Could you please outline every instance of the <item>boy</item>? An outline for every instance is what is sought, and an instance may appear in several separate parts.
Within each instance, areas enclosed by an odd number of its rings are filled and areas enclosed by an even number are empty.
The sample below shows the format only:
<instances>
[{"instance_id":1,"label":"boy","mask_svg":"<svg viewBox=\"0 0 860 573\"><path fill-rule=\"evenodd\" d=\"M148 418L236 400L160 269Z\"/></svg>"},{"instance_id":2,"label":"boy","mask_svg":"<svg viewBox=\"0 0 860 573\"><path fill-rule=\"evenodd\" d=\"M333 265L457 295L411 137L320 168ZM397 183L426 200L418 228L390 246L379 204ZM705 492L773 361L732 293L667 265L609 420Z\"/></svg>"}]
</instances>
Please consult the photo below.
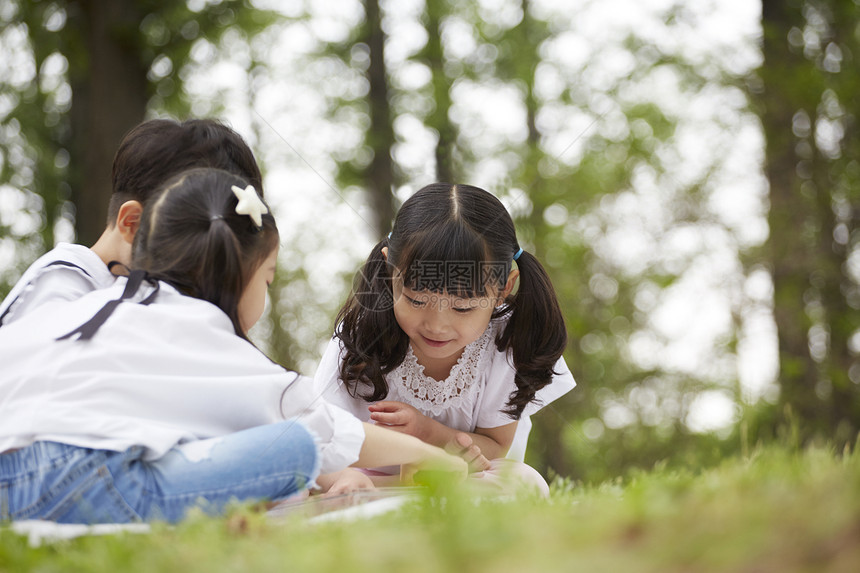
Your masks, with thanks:
<instances>
[{"instance_id":1,"label":"boy","mask_svg":"<svg viewBox=\"0 0 860 573\"><path fill-rule=\"evenodd\" d=\"M253 154L240 135L226 126L212 119L196 119L179 122L162 119L145 121L132 129L122 140L115 156L112 169L112 196L109 204L107 228L92 248L62 242L30 266L0 305L0 327L16 320L46 302L53 300L74 300L91 291L110 286L116 279L107 266L113 262L130 264L131 248L143 207L163 182L182 171L197 167L220 168L245 178L262 194L262 176Z\"/></svg>"}]
</instances>

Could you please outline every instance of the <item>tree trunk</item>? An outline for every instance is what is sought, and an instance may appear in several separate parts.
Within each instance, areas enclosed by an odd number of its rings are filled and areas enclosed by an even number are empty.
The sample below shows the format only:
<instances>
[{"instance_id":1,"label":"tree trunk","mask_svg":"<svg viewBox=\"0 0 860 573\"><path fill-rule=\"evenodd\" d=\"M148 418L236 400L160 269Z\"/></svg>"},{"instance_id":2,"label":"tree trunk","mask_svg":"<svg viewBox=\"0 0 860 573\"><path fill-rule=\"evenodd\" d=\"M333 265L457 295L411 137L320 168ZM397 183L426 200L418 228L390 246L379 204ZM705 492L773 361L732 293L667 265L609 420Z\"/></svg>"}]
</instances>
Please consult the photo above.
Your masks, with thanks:
<instances>
[{"instance_id":1,"label":"tree trunk","mask_svg":"<svg viewBox=\"0 0 860 573\"><path fill-rule=\"evenodd\" d=\"M764 34L762 74L764 83L761 117L766 139L765 171L769 184L770 209L768 219L770 233L766 246L774 288L774 316L778 332L781 402L785 406L790 406L801 419L815 419L822 415L820 401L815 394L817 367L810 353L808 335L811 323L806 313L804 298L809 292L809 278L815 264L810 215L815 209L804 195L797 173L799 159L794 152L798 142L793 133L794 115L800 111L814 114L797 90L791 88L809 64L801 54L791 53L787 38L792 27L804 28L804 21L798 3L779 0L763 0L762 22Z\"/></svg>"},{"instance_id":2,"label":"tree trunk","mask_svg":"<svg viewBox=\"0 0 860 573\"><path fill-rule=\"evenodd\" d=\"M849 300L852 291L857 291L858 286L848 273L848 260L858 241L856 228L860 209L860 189L857 184L856 160L860 151L857 124L860 113L860 101L857 96L860 85L860 61L857 56L860 46L855 30L858 12L856 5L831 0L830 5L832 25L831 41L842 50L844 56L839 71L830 75L834 88L844 112L839 121L843 131L840 157L834 161L835 166L823 161L816 171L838 198L851 206L851 215L837 219L832 205L835 200L828 195L828 203L821 208L827 217L827 225L822 231L820 248L827 263L825 285L821 296L829 313L830 358L827 371L832 408L831 423L833 440L837 446L847 443L854 444L860 425L860 398L857 386L848 374L858 362L849 342L860 324L860 311ZM848 242L834 240L840 225L844 225Z\"/></svg>"},{"instance_id":3,"label":"tree trunk","mask_svg":"<svg viewBox=\"0 0 860 573\"><path fill-rule=\"evenodd\" d=\"M374 224L380 237L384 236L389 232L395 213L393 190L394 183L393 166L391 151L395 142L389 101L387 73L384 56L386 36L382 28L381 16L378 0L365 0L367 38L370 54L370 61L367 73L369 88L370 126L366 140L373 150L373 158L367 170L366 182L369 193L370 204L375 214Z\"/></svg>"},{"instance_id":4,"label":"tree trunk","mask_svg":"<svg viewBox=\"0 0 860 573\"><path fill-rule=\"evenodd\" d=\"M71 196L76 208L75 224L78 242L88 245L93 244L104 230L107 220L107 208L111 193L111 166L116 149L124 134L144 118L147 100L147 72L139 52L139 26L141 16L136 3L107 0L87 0L79 3L80 10L68 24L84 30L88 51L88 58L70 59L69 79L73 89L71 119L72 132L71 159Z\"/></svg>"},{"instance_id":5,"label":"tree trunk","mask_svg":"<svg viewBox=\"0 0 860 573\"><path fill-rule=\"evenodd\" d=\"M453 151L456 141L456 130L450 119L449 114L452 103L450 92L451 83L444 69L445 61L441 27L446 11L444 0L427 0L425 7L425 28L428 35L428 41L424 51L426 64L430 67L433 104L433 110L427 118L427 125L437 131L438 139L435 149L436 175L437 182L457 183L453 165Z\"/></svg>"}]
</instances>

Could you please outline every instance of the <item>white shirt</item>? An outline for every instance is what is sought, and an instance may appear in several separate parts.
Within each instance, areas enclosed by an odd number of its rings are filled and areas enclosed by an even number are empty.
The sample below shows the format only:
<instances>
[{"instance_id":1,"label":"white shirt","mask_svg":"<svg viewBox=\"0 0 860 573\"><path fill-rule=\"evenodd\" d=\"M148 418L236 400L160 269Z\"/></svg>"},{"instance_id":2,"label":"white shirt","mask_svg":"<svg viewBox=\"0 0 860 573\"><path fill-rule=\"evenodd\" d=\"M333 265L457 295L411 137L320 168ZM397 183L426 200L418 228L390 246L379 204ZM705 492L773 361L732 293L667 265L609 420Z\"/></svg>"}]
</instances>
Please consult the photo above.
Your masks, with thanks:
<instances>
[{"instance_id":1,"label":"white shirt","mask_svg":"<svg viewBox=\"0 0 860 573\"><path fill-rule=\"evenodd\" d=\"M505 319L492 320L480 338L467 346L446 380L436 381L424 375L423 369L410 348L402 364L385 377L389 390L386 399L410 404L423 414L453 429L474 433L476 428L493 428L509 424L516 421L501 411L506 408L511 393L516 391L515 372L509 353L499 351L495 345L496 334L507 324ZM314 377L315 390L332 403L350 412L362 421L369 421L368 402L361 398L350 396L340 377L340 367L343 357L342 343L336 338L329 343ZM546 405L568 392L576 385L563 357L559 359L554 368L557 373L549 384L536 392L536 400L527 404L519 421L514 439L506 457L522 461L531 425L530 416ZM364 391L359 387L359 395Z\"/></svg>"},{"instance_id":2,"label":"white shirt","mask_svg":"<svg viewBox=\"0 0 860 573\"><path fill-rule=\"evenodd\" d=\"M55 300L75 300L92 291L111 286L116 278L97 254L87 247L66 243L60 243L53 249L35 261L25 272L0 305L0 326L9 324L27 314L44 303ZM59 263L69 263L73 266Z\"/></svg>"},{"instance_id":3,"label":"white shirt","mask_svg":"<svg viewBox=\"0 0 860 573\"><path fill-rule=\"evenodd\" d=\"M321 473L336 471L356 461L365 436L361 423L354 417L326 403L313 392L312 381L273 363L251 344L235 335L230 319L213 304L181 294L163 282L154 303L148 306L123 301L91 340L56 340L92 318L107 301L119 298L127 279L119 278L113 287L91 293L73 302L47 302L23 318L0 329L0 451L24 447L36 441L49 440L89 448L122 451L136 444L146 448L145 459L157 459L176 444L214 437L291 418L299 418L314 434L321 454ZM153 289L145 284L132 300L140 300Z\"/></svg>"}]
</instances>

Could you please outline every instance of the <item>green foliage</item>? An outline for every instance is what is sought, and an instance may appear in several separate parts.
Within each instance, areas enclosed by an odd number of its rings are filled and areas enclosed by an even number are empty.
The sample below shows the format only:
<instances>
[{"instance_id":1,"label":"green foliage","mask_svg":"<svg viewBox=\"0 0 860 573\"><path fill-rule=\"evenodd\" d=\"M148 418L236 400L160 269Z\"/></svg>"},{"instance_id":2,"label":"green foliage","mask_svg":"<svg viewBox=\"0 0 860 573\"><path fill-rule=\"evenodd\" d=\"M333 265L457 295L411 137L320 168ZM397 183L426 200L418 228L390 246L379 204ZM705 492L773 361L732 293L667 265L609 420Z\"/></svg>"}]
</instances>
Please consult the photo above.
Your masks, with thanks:
<instances>
[{"instance_id":1,"label":"green foliage","mask_svg":"<svg viewBox=\"0 0 860 573\"><path fill-rule=\"evenodd\" d=\"M656 252L640 265L621 264L606 243L611 236L623 233L616 206L642 200L636 179L643 174L666 186L651 199L655 205L664 202L664 223L653 230L655 245L673 229L686 224L697 225L709 219L699 181L679 186L672 179L677 166L662 157L676 145L677 115L657 99L630 96L627 87L668 69L691 94L712 82L679 54L663 54L656 60L644 49L645 42L633 35L618 43L635 62L632 73L603 88L571 80L560 98L569 114L585 114L582 130L568 134L560 154L547 152L547 139L554 134L548 126L538 127L537 117L560 103L539 98L536 85L539 68L554 66L571 78L584 77L597 62L585 62L581 70L567 70L544 56L555 37L550 24L535 17L528 2L522 2L522 20L503 32L494 23L480 36L499 50L495 68L474 77L487 81L494 74L521 87L529 125L529 137L511 148L522 161L501 185L525 190L525 197L513 201L521 242L541 259L550 274L563 307L569 335L569 346L565 356L580 386L536 417L529 450L530 462L543 470L597 481L670 458L692 464L714 459L712 451L731 451L735 446L714 436L693 434L686 426L687 407L696 394L716 385L717 381L673 371L671 367L643 365L631 357L630 346L635 336L653 338L650 311L687 270L692 260L669 267ZM624 420L606 420L612 408L627 413ZM666 33L671 33L673 21L666 17ZM583 423L590 428L591 437L584 437Z\"/></svg>"},{"instance_id":2,"label":"green foliage","mask_svg":"<svg viewBox=\"0 0 860 573\"><path fill-rule=\"evenodd\" d=\"M91 124L100 114L87 115L90 95L85 81L92 72L90 43L98 8L67 0L26 2L14 0L5 4L0 14L0 44L9 58L0 87L0 167L0 186L8 185L2 191L22 205L21 209L5 211L0 222L0 242L15 254L0 274L0 296L5 294L23 270L38 254L55 246L58 224L64 241L72 239L71 224L74 218L74 206L69 202L77 192L77 199L96 190L85 188L93 175L84 172L84 153ZM278 20L276 13L257 9L244 0L227 0L192 9L186 2L162 2L154 0L139 0L109 9L102 7L101 19L115 18L107 33L118 50L132 54L140 64L147 90L132 118L114 118L128 128L145 116L147 98L150 113L188 117L191 105L183 91L183 69L192 59L193 48L203 43L219 45L228 34L247 39ZM100 173L109 173L112 149L97 168ZM87 236L98 236L102 228L87 230Z\"/></svg>"},{"instance_id":3,"label":"green foliage","mask_svg":"<svg viewBox=\"0 0 860 573\"><path fill-rule=\"evenodd\" d=\"M53 57L51 74L44 64L65 45L55 29L66 20L62 10L54 4L46 2L14 2L3 11L4 20L0 20L0 38L8 65L17 71L12 78L0 83L0 128L5 136L0 139L0 183L19 189L18 200L21 206L18 213L5 213L0 223L0 240L6 245L15 244L20 250L22 257L0 276L0 295L5 293L26 265L28 258L54 245L54 225L61 214L61 205L69 197L68 174L68 152L61 143L69 142L69 123L65 115L70 109L69 84L56 76L58 70L68 69L68 59ZM71 58L76 61L81 57L80 49L69 49ZM74 30L74 37L68 39L73 46L78 35ZM3 192L11 196L14 192L8 186ZM24 46L31 47L29 54Z\"/></svg>"},{"instance_id":4,"label":"green foliage","mask_svg":"<svg viewBox=\"0 0 860 573\"><path fill-rule=\"evenodd\" d=\"M618 571L641 572L684 571L852 571L860 567L860 461L855 453L837 454L826 448L802 451L768 446L747 457L728 459L706 472L662 468L587 487L564 479L555 482L549 499L477 500L451 492L444 498L429 496L402 511L359 522L309 523L301 518L273 522L251 508L239 508L222 520L195 516L175 527L156 525L151 533L85 537L29 549L26 538L0 528L0 571L186 571L408 571L418 573L429 571Z\"/></svg>"},{"instance_id":5,"label":"green foliage","mask_svg":"<svg viewBox=\"0 0 860 573\"><path fill-rule=\"evenodd\" d=\"M188 117L191 111L191 103L183 90L183 67L193 60L192 51L202 44L221 45L226 35L230 35L230 42L246 42L283 18L275 12L256 8L247 0L224 0L217 2L206 2L201 9L192 9L187 2L173 2L167 3L157 0L140 0L141 11L144 15L137 30L130 31L129 40L137 45L141 60L149 71L150 88L153 97L149 104L150 109L158 113L167 113L177 117ZM249 61L246 65L249 69L254 63Z\"/></svg>"}]
</instances>

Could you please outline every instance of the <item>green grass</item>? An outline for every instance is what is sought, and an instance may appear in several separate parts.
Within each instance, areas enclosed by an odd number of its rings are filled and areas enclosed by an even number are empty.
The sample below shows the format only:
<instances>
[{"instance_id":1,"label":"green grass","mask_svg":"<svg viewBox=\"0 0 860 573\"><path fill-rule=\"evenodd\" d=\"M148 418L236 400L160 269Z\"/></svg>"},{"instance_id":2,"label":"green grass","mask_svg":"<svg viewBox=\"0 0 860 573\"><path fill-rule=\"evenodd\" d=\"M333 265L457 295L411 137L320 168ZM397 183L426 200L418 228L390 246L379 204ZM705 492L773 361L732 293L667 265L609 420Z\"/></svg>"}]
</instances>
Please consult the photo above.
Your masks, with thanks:
<instances>
[{"instance_id":1,"label":"green grass","mask_svg":"<svg viewBox=\"0 0 860 573\"><path fill-rule=\"evenodd\" d=\"M275 523L245 507L222 519L194 517L174 528L156 524L152 534L81 538L30 549L25 538L0 528L0 571L180 571L184 573L220 571L325 571L340 572L435 571L504 572L541 571L681 572L860 571L860 454L836 455L820 448L797 453L769 447L743 459L736 458L698 474L661 468L634 475L624 483L609 483L593 487L574 487L562 481L555 483L549 500L523 499L505 502L479 502L452 495L442 499L429 497L404 510L361 522L311 525L299 518Z\"/></svg>"}]
</instances>

